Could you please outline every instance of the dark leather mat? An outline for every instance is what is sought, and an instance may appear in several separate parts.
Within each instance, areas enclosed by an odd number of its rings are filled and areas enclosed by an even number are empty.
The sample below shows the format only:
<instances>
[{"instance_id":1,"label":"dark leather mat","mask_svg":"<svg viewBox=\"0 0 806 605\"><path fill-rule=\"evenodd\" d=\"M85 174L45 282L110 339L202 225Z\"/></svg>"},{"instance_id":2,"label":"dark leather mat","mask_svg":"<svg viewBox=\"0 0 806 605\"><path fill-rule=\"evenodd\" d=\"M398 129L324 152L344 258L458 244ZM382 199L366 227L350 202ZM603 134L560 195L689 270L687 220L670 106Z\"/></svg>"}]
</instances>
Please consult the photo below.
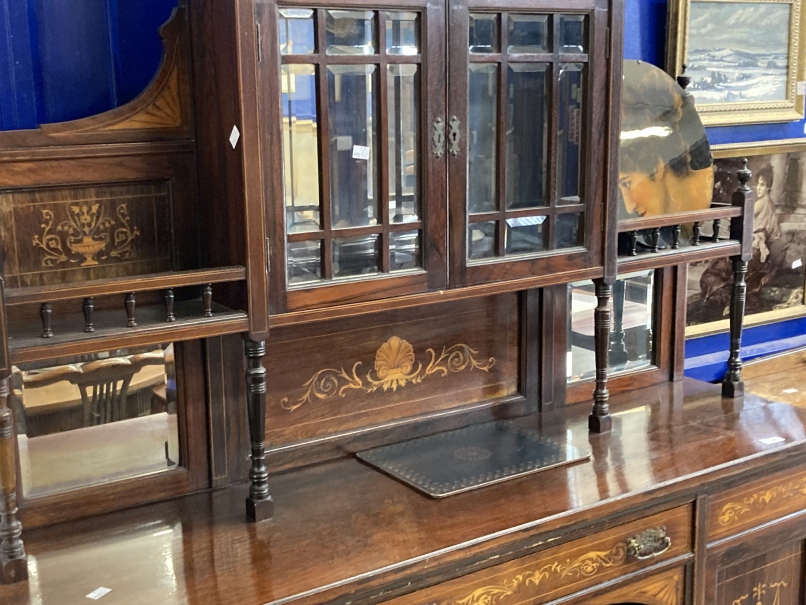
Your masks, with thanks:
<instances>
[{"instance_id":1,"label":"dark leather mat","mask_svg":"<svg viewBox=\"0 0 806 605\"><path fill-rule=\"evenodd\" d=\"M582 453L574 446L556 443L541 437L537 432L526 429L507 421L497 421L475 425L360 452L356 457L433 498L440 498L489 485L542 470L568 464L589 458L589 453Z\"/></svg>"}]
</instances>

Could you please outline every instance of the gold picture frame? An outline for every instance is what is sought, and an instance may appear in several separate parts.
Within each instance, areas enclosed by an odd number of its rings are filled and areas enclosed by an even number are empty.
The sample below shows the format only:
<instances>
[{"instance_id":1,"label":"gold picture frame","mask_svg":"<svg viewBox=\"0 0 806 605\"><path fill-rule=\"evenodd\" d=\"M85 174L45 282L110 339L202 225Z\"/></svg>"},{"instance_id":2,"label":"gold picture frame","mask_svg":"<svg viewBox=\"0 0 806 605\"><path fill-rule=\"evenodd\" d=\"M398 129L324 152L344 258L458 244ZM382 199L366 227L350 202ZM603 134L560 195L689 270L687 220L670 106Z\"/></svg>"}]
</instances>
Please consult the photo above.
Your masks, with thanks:
<instances>
[{"instance_id":1,"label":"gold picture frame","mask_svg":"<svg viewBox=\"0 0 806 605\"><path fill-rule=\"evenodd\" d=\"M804 118L804 50L801 38L802 0L670 0L667 29L666 69L673 76L680 75L683 64L687 65L686 74L693 78L689 89L696 101L698 111L705 126L730 125L794 121ZM786 55L786 69L782 65L782 52ZM778 27L788 19L788 27Z\"/></svg>"},{"instance_id":2,"label":"gold picture frame","mask_svg":"<svg viewBox=\"0 0 806 605\"><path fill-rule=\"evenodd\" d=\"M756 188L765 172L771 180L768 200L772 212L758 221L754 228L753 257L748 269L748 304L745 326L761 325L806 315L806 229L798 228L801 220L806 224L806 188L801 189L806 183L806 139L786 140L736 144L713 145L712 149L716 178L715 198L729 196L733 183L723 184L724 177L729 178L745 157L749 160L748 165L754 173L749 184L753 193L758 196ZM727 259L689 265L687 289L687 326L685 332L687 338L703 336L728 331L730 322L723 312L721 319L690 323L708 308L712 314L721 307L717 296L704 303L702 299L706 292L729 289L732 280L715 281L721 272L712 270L718 263L730 265ZM774 218L776 235L768 237L762 222ZM758 288L759 300L754 303L754 283ZM772 309L765 309L776 296L779 299ZM762 267L772 262L773 269ZM702 277L710 270L711 276ZM799 276L792 275L796 269Z\"/></svg>"}]
</instances>

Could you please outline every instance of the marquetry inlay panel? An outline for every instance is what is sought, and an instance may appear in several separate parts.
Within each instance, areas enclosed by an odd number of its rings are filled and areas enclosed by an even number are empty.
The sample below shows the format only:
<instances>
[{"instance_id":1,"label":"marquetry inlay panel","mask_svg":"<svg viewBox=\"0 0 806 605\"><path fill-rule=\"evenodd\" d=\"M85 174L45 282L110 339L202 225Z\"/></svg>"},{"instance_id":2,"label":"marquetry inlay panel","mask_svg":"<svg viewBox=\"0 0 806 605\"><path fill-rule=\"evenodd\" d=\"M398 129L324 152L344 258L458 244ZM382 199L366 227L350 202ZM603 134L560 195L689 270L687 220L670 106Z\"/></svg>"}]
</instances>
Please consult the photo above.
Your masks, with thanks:
<instances>
[{"instance_id":1,"label":"marquetry inlay panel","mask_svg":"<svg viewBox=\"0 0 806 605\"><path fill-rule=\"evenodd\" d=\"M692 552L691 506L684 506L584 538L456 579L425 590L390 601L387 605L519 605L524 603L545 602L592 587L652 564ZM638 560L628 549L628 542L645 529L663 527L671 542L668 549L653 556ZM646 599L647 605L667 605L676 603L680 589L677 583L665 580L651 589L644 587L643 596L656 595Z\"/></svg>"},{"instance_id":2,"label":"marquetry inlay panel","mask_svg":"<svg viewBox=\"0 0 806 605\"><path fill-rule=\"evenodd\" d=\"M161 181L124 184L59 187L36 189L19 189L0 191L0 237L2 241L5 277L9 287L23 287L154 272L171 269L171 191L169 183Z\"/></svg>"},{"instance_id":3,"label":"marquetry inlay panel","mask_svg":"<svg viewBox=\"0 0 806 605\"><path fill-rule=\"evenodd\" d=\"M631 603L643 605L682 605L685 601L685 568L676 568L635 581L596 597L587 597L579 600L586 605L611 605L615 603Z\"/></svg>"},{"instance_id":4,"label":"marquetry inlay panel","mask_svg":"<svg viewBox=\"0 0 806 605\"><path fill-rule=\"evenodd\" d=\"M709 504L709 540L717 539L753 527L777 517L799 511L806 508L806 471L797 472L788 471L729 490L712 498Z\"/></svg>"},{"instance_id":5,"label":"marquetry inlay panel","mask_svg":"<svg viewBox=\"0 0 806 605\"><path fill-rule=\"evenodd\" d=\"M416 313L409 310L317 324L316 330L303 327L275 331L271 359L266 365L268 382L272 387L267 395L267 440L274 445L372 425L517 394L519 364L518 302L515 294L438 305Z\"/></svg>"},{"instance_id":6,"label":"marquetry inlay panel","mask_svg":"<svg viewBox=\"0 0 806 605\"><path fill-rule=\"evenodd\" d=\"M801 542L797 542L721 569L717 572L716 597L713 602L717 605L798 605L800 601L803 558Z\"/></svg>"}]
</instances>

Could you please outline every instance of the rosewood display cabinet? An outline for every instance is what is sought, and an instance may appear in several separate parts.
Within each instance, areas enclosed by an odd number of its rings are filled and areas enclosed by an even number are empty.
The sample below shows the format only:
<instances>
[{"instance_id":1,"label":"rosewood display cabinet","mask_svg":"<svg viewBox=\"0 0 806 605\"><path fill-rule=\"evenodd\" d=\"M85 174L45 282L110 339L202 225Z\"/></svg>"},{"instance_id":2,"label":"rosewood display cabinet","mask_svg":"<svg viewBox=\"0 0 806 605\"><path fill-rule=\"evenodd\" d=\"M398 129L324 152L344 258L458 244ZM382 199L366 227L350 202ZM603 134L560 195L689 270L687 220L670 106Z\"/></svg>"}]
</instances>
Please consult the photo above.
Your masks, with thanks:
<instances>
[{"instance_id":1,"label":"rosewood display cabinet","mask_svg":"<svg viewBox=\"0 0 806 605\"><path fill-rule=\"evenodd\" d=\"M180 9L166 32L166 61L151 88L133 104L88 120L0 137L2 212L31 207L4 237L3 380L3 555L7 579L20 579L25 569L15 498L18 447L10 407L15 365L127 347L175 342L177 404L182 416L179 465L170 472L25 503L24 512L33 522L90 494L97 496L84 515L115 508L109 493L131 505L246 478L220 469L250 453L248 519L276 524L276 543L304 527L279 528L268 477L277 472L280 489L317 484L347 520L356 503L324 469L351 465L344 475L360 477L369 509L387 515L382 480L352 460L355 452L448 430L526 416L531 427L559 439L581 427L598 449L613 426L609 395L650 388L668 399L683 378L684 263L721 257L732 258L731 360L723 388L726 405L742 394L739 354L746 265L753 240L749 172L742 171L732 205L663 212L656 216L619 216L621 119L623 3L619 0L470 0L332 1L200 0ZM684 472L667 476L668 490L649 482L625 505L603 497L573 512L553 510L549 489L467 507L466 518L502 533L496 547L441 543L436 572L414 558L407 577L401 555L356 588L341 576L328 585L305 586L299 598L312 603L330 590L334 602L451 603L497 603L525 595L532 603L574 598L579 602L683 603L691 592L694 556L699 580L729 568L733 551L722 538L704 537L703 501L717 497L710 489L762 468L749 462L734 474L715 471L701 491ZM524 515L538 499L553 518L535 517L522 537L487 511L512 507ZM646 456L658 456L656 412L632 428L647 439ZM433 522L446 512L410 494L412 525L422 513ZM77 378L101 358L62 365L87 402L89 393ZM693 107L682 91L667 77L672 109ZM681 432L700 412L697 406L666 424ZM596 467L593 481L603 494L608 469ZM635 366L626 345L643 347L643 362ZM248 416L248 438L239 438L237 416ZM49 383L32 367L28 389ZM131 364L165 349L122 356ZM590 413L566 405L593 399ZM730 237L720 238L721 221L730 221ZM644 323L627 322L630 308ZM245 367L238 338L245 337ZM286 576L305 576L300 565Z\"/></svg>"}]
</instances>

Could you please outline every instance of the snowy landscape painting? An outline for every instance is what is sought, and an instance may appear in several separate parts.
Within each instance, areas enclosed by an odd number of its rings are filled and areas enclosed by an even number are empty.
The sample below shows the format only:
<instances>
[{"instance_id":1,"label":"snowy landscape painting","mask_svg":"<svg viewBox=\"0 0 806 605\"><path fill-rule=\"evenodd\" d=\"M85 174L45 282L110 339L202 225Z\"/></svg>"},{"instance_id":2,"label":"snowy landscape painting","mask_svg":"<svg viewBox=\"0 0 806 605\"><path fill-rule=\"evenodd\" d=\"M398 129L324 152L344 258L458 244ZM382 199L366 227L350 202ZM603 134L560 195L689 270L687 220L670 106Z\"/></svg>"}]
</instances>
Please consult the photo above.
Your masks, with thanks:
<instances>
[{"instance_id":1,"label":"snowy landscape painting","mask_svg":"<svg viewBox=\"0 0 806 605\"><path fill-rule=\"evenodd\" d=\"M790 52L789 37L792 6L789 2L717 2L692 0L690 4L687 50L686 55L687 73L693 80L689 88L699 105L713 104L787 101L787 95Z\"/></svg>"}]
</instances>

